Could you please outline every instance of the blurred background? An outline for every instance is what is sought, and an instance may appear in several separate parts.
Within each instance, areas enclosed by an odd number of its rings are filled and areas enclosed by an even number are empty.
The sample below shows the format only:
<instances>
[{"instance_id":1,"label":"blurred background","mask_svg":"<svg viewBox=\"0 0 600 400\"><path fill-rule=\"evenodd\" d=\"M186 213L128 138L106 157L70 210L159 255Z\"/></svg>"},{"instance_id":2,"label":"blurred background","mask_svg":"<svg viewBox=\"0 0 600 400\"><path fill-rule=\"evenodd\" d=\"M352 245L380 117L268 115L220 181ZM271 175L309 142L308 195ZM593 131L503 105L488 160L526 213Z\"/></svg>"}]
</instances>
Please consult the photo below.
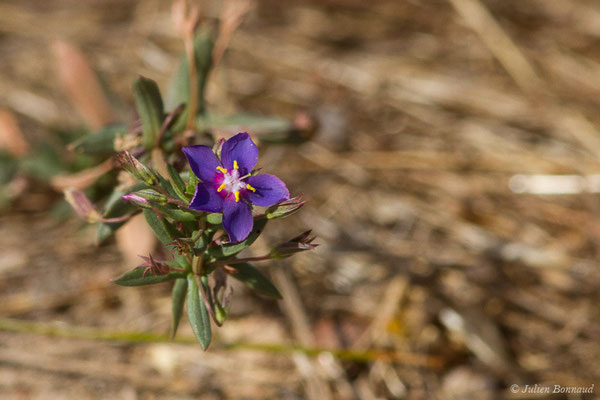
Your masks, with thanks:
<instances>
[{"instance_id":1,"label":"blurred background","mask_svg":"<svg viewBox=\"0 0 600 400\"><path fill-rule=\"evenodd\" d=\"M526 385L600 388L600 322L599 299L600 205L598 201L600 161L600 3L593 0L504 0L364 1L346 0L237 2L249 10L212 77L208 89L209 107L224 113L244 111L288 118L311 128L312 140L296 146L261 146L260 167L283 178L293 194L304 193L309 203L286 223L273 222L255 250L257 254L286 235L312 228L321 246L285 261L262 264L283 293L284 301L262 298L237 285L232 314L206 353L197 344L100 340L100 332L167 332L170 324L170 284L139 288L120 288L109 281L134 266L144 229L135 240L94 246L95 229L73 216L62 199L61 181L30 157L29 173L17 173L4 183L0 225L0 399L384 399L596 398L594 394L524 394ZM170 2L122 0L2 0L0 8L0 146L14 157L24 157L39 143L59 143L61 137L94 123L68 83L78 59L69 49L78 48L115 96L116 113L133 122L131 82L140 73L166 87L184 47L173 28ZM218 19L223 6L218 0L197 2L206 19ZM94 328L98 338L74 339L79 328ZM182 323L179 334L183 341L192 336L188 323Z\"/></svg>"}]
</instances>

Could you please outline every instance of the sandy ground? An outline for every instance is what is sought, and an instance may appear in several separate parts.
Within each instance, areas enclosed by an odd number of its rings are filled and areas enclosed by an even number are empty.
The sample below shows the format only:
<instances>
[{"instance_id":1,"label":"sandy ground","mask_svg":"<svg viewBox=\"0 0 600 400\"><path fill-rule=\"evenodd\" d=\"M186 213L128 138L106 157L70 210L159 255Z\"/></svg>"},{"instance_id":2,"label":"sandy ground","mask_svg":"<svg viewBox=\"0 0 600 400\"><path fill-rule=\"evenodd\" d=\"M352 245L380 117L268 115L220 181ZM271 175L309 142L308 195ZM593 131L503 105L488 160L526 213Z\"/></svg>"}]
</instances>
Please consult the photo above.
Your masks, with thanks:
<instances>
[{"instance_id":1,"label":"sandy ground","mask_svg":"<svg viewBox=\"0 0 600 400\"><path fill-rule=\"evenodd\" d=\"M293 118L300 109L313 115L319 127L313 140L298 147L261 147L261 165L282 177L294 193L304 193L310 203L287 223L273 223L255 253L284 237L312 227L322 245L314 252L264 266L281 288L285 301L265 300L236 285L233 312L207 353L194 344L136 343L71 338L3 330L0 334L0 398L13 399L264 399L471 399L528 398L527 388L588 387L595 383L595 394L573 395L568 399L597 398L600 390L599 266L600 232L597 174L600 170L600 4L591 0L519 0L380 1L368 6L358 1L259 1L237 32L209 87L209 105L220 112L245 111ZM28 140L33 143L56 129L82 124L59 84L49 43L58 37L76 44L93 62L109 87L122 98L122 116L132 119L130 83L139 72L166 86L182 47L172 28L168 1L5 1L0 4L0 104L15 112ZM73 218L63 219L52 211L59 196L40 184L0 213L0 317L64 327L87 327L105 331L167 332L170 322L169 286L123 289L109 281L133 265L125 265L114 244L94 248L94 231ZM380 349L367 361L348 360L324 351L313 357L300 352L248 349L252 342L362 351ZM218 2L207 2L202 9L210 19L218 15ZM563 399L567 394L537 393L535 398ZM189 337L192 329L182 323L180 337ZM570 175L566 179L542 178L538 175ZM246 344L246 348L226 348L232 342Z\"/></svg>"}]
</instances>

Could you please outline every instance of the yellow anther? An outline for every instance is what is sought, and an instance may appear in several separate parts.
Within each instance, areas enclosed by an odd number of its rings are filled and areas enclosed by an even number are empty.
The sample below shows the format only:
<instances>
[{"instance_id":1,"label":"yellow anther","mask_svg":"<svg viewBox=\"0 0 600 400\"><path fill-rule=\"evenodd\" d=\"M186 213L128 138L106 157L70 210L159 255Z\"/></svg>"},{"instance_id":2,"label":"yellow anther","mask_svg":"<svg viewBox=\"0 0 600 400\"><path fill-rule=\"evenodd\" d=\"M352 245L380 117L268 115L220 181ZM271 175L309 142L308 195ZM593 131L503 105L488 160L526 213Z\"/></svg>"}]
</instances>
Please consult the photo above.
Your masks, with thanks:
<instances>
[{"instance_id":1,"label":"yellow anther","mask_svg":"<svg viewBox=\"0 0 600 400\"><path fill-rule=\"evenodd\" d=\"M238 202L239 202L240 198L240 196L239 192L235 191L237 192L234 192L235 197L235 201Z\"/></svg>"},{"instance_id":2,"label":"yellow anther","mask_svg":"<svg viewBox=\"0 0 600 400\"><path fill-rule=\"evenodd\" d=\"M249 190L253 192L256 192L256 189L249 184L248 185L247 183L246 188Z\"/></svg>"},{"instance_id":3,"label":"yellow anther","mask_svg":"<svg viewBox=\"0 0 600 400\"><path fill-rule=\"evenodd\" d=\"M239 169L239 166L236 160L234 160L234 163L233 168L235 169Z\"/></svg>"},{"instance_id":4,"label":"yellow anther","mask_svg":"<svg viewBox=\"0 0 600 400\"><path fill-rule=\"evenodd\" d=\"M217 166L216 169L225 174L226 172L227 174L227 170L224 168L220 166Z\"/></svg>"},{"instance_id":5,"label":"yellow anther","mask_svg":"<svg viewBox=\"0 0 600 400\"><path fill-rule=\"evenodd\" d=\"M222 183L224 184L221 184L217 190L217 192L219 192L223 190L226 186L226 184Z\"/></svg>"}]
</instances>

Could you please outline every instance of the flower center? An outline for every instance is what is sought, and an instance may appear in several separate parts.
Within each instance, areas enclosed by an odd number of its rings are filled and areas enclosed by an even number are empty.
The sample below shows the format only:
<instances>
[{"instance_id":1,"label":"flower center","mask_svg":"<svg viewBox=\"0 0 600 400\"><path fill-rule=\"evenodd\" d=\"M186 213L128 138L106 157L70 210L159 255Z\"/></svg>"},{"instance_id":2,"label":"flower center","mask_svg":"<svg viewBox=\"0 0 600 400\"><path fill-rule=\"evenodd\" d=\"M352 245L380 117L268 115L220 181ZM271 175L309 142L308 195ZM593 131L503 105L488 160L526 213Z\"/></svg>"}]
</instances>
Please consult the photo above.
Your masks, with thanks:
<instances>
[{"instance_id":1,"label":"flower center","mask_svg":"<svg viewBox=\"0 0 600 400\"><path fill-rule=\"evenodd\" d=\"M228 170L220 166L215 168L223 174L223 180L221 184L217 189L217 193L225 190L227 194L233 193L235 197L235 201L239 203L240 197L240 192L245 193L246 190L249 190L255 193L256 189L250 185L245 183L244 181L250 174L244 176L240 176L238 161L234 160L233 170Z\"/></svg>"}]
</instances>

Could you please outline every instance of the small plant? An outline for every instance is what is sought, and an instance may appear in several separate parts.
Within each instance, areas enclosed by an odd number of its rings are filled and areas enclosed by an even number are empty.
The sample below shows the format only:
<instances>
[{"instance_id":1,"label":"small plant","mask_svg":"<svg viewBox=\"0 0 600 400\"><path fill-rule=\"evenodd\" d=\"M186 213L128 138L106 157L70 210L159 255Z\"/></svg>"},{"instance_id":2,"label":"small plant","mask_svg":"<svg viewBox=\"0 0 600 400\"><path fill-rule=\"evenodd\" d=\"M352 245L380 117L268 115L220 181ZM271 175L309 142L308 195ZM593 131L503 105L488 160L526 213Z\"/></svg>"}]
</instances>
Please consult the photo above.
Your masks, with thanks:
<instances>
[{"instance_id":1,"label":"small plant","mask_svg":"<svg viewBox=\"0 0 600 400\"><path fill-rule=\"evenodd\" d=\"M237 25L223 20L217 41L213 36L213 30L206 26L198 27L198 12L186 8L184 2L176 1L174 7L175 19L185 43L186 53L174 80L169 101L165 103L156 82L141 76L132 84L139 121L126 131L109 126L78 141L72 148L93 151L103 147L109 152L116 148L120 150L115 157L117 166L129 173L129 182L112 188L100 212L80 189L65 190L66 198L78 214L89 222L98 223L98 241L104 241L134 215L141 212L163 247L161 260L151 254L142 257L143 263L113 281L122 286L139 286L173 281L171 335L175 336L186 302L188 319L200 344L205 350L211 342L211 318L218 327L226 320L230 308L232 293L227 284L228 277L238 279L259 293L277 298L282 297L276 287L251 262L289 257L294 253L316 248L309 231L282 243L261 257L238 258L238 254L253 244L261 234L269 221L291 215L305 204L300 195L291 198L286 184L273 175L257 173L258 149L249 133L241 132L228 139L215 140L212 132L215 127L240 126L262 130L261 140L275 142L298 142L302 131L284 120L245 115L221 116L207 112L203 91L215 58L220 58L223 51L223 37L231 34L222 28ZM228 12L229 18L240 18L239 14Z\"/></svg>"}]
</instances>

